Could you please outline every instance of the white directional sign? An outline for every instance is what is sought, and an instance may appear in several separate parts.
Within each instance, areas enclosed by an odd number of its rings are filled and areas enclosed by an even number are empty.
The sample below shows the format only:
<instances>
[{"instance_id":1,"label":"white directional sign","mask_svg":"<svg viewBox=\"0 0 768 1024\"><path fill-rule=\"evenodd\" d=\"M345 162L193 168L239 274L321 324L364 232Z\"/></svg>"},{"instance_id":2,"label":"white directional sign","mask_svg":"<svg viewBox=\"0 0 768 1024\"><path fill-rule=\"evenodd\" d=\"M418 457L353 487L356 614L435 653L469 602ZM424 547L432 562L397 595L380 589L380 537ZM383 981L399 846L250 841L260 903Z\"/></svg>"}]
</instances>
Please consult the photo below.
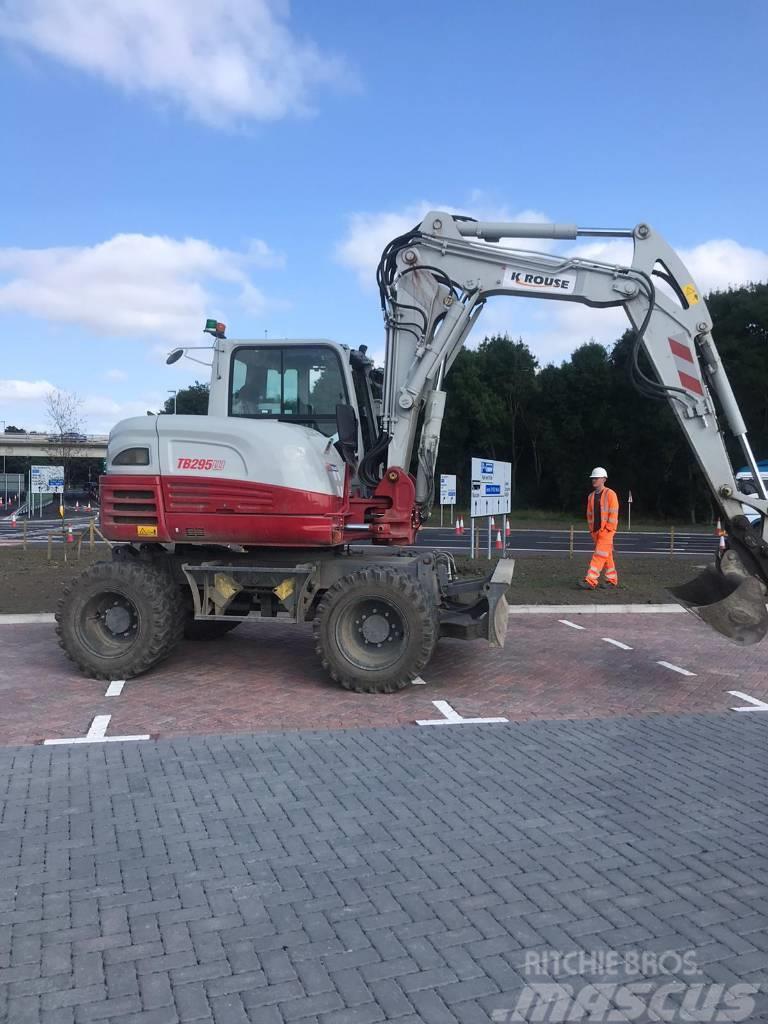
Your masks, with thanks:
<instances>
[{"instance_id":1,"label":"white directional sign","mask_svg":"<svg viewBox=\"0 0 768 1024\"><path fill-rule=\"evenodd\" d=\"M30 476L30 489L33 494L63 493L64 487L64 466L49 466L32 466Z\"/></svg>"},{"instance_id":2,"label":"white directional sign","mask_svg":"<svg viewBox=\"0 0 768 1024\"><path fill-rule=\"evenodd\" d=\"M471 517L478 517L509 513L511 509L511 463L494 460L471 458Z\"/></svg>"},{"instance_id":3,"label":"white directional sign","mask_svg":"<svg viewBox=\"0 0 768 1024\"><path fill-rule=\"evenodd\" d=\"M440 505L456 505L456 475L450 475L442 474L440 478Z\"/></svg>"}]
</instances>

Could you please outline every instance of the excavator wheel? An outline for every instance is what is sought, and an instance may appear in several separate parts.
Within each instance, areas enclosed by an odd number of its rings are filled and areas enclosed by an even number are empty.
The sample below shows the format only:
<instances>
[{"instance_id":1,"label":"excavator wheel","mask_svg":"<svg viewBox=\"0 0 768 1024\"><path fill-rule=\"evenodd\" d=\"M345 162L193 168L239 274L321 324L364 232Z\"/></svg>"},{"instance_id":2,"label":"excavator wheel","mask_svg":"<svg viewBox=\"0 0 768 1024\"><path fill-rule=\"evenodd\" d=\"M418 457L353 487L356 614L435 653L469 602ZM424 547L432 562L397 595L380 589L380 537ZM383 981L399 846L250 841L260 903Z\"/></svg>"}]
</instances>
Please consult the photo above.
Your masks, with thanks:
<instances>
[{"instance_id":1,"label":"excavator wheel","mask_svg":"<svg viewBox=\"0 0 768 1024\"><path fill-rule=\"evenodd\" d=\"M169 655L181 638L184 620L179 612L180 594L170 575L161 567L130 560L95 563L84 571L63 591L55 614L59 642L68 656L87 677L110 680L131 678L149 669Z\"/></svg>"},{"instance_id":2,"label":"excavator wheel","mask_svg":"<svg viewBox=\"0 0 768 1024\"><path fill-rule=\"evenodd\" d=\"M390 693L406 687L429 661L436 645L439 629L437 608L423 587L413 578L397 570L373 567L352 573L338 580L322 597L313 626L317 652L326 671L346 689L363 693Z\"/></svg>"}]
</instances>

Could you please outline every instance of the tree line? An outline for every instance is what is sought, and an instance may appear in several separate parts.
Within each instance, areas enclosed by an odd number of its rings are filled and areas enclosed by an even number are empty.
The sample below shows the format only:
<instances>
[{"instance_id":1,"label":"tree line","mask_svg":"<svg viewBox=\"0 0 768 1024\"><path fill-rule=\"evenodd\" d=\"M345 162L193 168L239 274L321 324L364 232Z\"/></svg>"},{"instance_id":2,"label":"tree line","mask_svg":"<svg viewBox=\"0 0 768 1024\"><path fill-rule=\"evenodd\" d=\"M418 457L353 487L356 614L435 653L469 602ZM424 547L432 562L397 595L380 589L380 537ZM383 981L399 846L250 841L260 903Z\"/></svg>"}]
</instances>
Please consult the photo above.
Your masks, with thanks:
<instances>
[{"instance_id":1,"label":"tree line","mask_svg":"<svg viewBox=\"0 0 768 1024\"><path fill-rule=\"evenodd\" d=\"M595 465L604 465L623 505L631 489L636 513L691 522L709 521L714 513L709 491L667 402L651 401L636 392L629 381L628 366L634 333L628 330L610 349L591 340L579 346L566 361L541 367L523 338L488 337L474 350L462 350L446 379L447 403L437 472L457 474L460 504L469 501L469 460L472 455L509 461L512 465L512 508L530 507L581 514L589 487L588 475ZM768 458L768 284L755 285L713 293L707 299L714 325L713 334L743 414L757 458ZM733 464L738 470L745 462L738 446L730 437L725 438Z\"/></svg>"}]
</instances>

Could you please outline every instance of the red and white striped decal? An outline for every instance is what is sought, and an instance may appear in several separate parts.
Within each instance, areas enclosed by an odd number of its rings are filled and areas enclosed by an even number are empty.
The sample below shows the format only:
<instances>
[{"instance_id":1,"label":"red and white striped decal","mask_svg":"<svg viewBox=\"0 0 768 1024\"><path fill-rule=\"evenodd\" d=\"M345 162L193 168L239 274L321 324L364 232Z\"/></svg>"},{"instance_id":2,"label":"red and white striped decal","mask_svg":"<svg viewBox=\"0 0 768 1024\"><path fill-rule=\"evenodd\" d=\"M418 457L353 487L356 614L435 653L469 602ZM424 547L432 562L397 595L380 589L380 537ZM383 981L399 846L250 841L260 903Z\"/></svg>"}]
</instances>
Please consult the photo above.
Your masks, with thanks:
<instances>
[{"instance_id":1,"label":"red and white striped decal","mask_svg":"<svg viewBox=\"0 0 768 1024\"><path fill-rule=\"evenodd\" d=\"M671 337L668 341L677 366L680 382L683 388L703 398L704 393L702 383L698 375L698 368L694 354L687 345Z\"/></svg>"}]
</instances>

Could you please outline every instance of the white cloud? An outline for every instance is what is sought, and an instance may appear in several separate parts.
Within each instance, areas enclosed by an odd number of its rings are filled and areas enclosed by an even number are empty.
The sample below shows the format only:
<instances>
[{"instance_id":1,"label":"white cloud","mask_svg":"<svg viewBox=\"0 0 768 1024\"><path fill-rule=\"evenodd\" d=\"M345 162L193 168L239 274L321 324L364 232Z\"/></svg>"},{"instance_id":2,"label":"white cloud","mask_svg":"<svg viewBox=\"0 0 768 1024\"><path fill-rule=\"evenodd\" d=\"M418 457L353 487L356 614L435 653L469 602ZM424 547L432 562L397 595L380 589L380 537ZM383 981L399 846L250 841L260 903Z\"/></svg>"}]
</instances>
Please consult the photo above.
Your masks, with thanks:
<instances>
[{"instance_id":1,"label":"white cloud","mask_svg":"<svg viewBox=\"0 0 768 1024\"><path fill-rule=\"evenodd\" d=\"M28 381L24 380L0 379L0 400L6 402L29 401L38 401L44 398L47 393L54 389L54 385L45 380Z\"/></svg>"},{"instance_id":2,"label":"white cloud","mask_svg":"<svg viewBox=\"0 0 768 1024\"><path fill-rule=\"evenodd\" d=\"M706 241L689 248L680 248L676 250L703 295L715 290L722 290L768 279L768 252L745 246L732 239L718 239ZM624 240L607 240L578 245L568 250L569 255L618 264L629 265L632 259L632 243Z\"/></svg>"},{"instance_id":3,"label":"white cloud","mask_svg":"<svg viewBox=\"0 0 768 1024\"><path fill-rule=\"evenodd\" d=\"M323 53L313 42L296 36L287 25L289 10L287 0L61 0L5 0L0 7L0 36L97 76L131 93L145 92L172 102L194 117L215 125L242 119L273 120L310 111L310 100L318 86L349 84L353 78L340 59Z\"/></svg>"},{"instance_id":4,"label":"white cloud","mask_svg":"<svg viewBox=\"0 0 768 1024\"><path fill-rule=\"evenodd\" d=\"M183 339L200 332L202 320L214 310L221 312L220 301L211 297L210 286L213 282L236 291L238 303L255 313L267 304L263 293L250 281L249 272L252 268L281 265L282 260L262 241L254 241L243 253L219 248L206 241L124 233L92 246L40 249L0 248L0 309L11 310L61 323L74 324L98 334Z\"/></svg>"},{"instance_id":5,"label":"white cloud","mask_svg":"<svg viewBox=\"0 0 768 1024\"><path fill-rule=\"evenodd\" d=\"M433 209L453 213L462 213L482 220L508 220L546 222L547 218L538 210L524 210L511 215L505 207L490 206L479 191L474 191L467 208L461 209L454 206L422 200L397 211L359 212L349 215L346 236L336 245L336 259L343 265L356 272L360 282L365 288L373 288L375 284L375 272L384 247L388 242L419 224L426 214ZM518 248L538 247L525 240L519 240ZM538 242L539 249L547 244Z\"/></svg>"},{"instance_id":6,"label":"white cloud","mask_svg":"<svg viewBox=\"0 0 768 1024\"><path fill-rule=\"evenodd\" d=\"M687 250L680 250L680 256L691 271L694 279L703 293L741 286L748 283L764 281L768 280L768 252L744 246L731 239L721 239L706 242Z\"/></svg>"},{"instance_id":7,"label":"white cloud","mask_svg":"<svg viewBox=\"0 0 768 1024\"><path fill-rule=\"evenodd\" d=\"M44 380L0 380L0 419L29 430L49 430L50 426L45 404L45 396L51 391L56 389L56 385ZM137 397L118 398L103 394L86 394L79 400L78 411L82 418L84 430L89 433L108 433L117 421L133 416L144 416L147 410L155 411L161 407L167 395L160 390L144 392Z\"/></svg>"}]
</instances>

